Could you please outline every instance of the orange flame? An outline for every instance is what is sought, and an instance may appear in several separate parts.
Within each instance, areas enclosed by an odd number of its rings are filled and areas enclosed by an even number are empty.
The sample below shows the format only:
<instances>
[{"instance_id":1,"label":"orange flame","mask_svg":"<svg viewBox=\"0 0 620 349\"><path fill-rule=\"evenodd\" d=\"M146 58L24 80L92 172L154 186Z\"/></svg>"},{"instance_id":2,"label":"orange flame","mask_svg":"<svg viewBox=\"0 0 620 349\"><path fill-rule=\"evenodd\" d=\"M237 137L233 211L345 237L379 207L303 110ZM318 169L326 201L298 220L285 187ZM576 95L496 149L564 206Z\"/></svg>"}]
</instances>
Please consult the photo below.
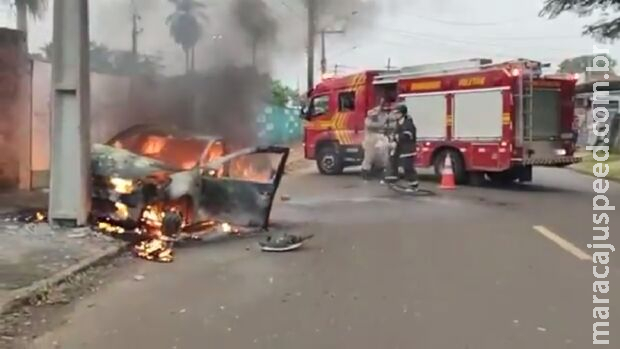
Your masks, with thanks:
<instances>
[{"instance_id":1,"label":"orange flame","mask_svg":"<svg viewBox=\"0 0 620 349\"><path fill-rule=\"evenodd\" d=\"M142 146L142 153L145 155L156 155L160 153L162 151L166 144L166 139L161 137L153 136L149 136Z\"/></svg>"},{"instance_id":2,"label":"orange flame","mask_svg":"<svg viewBox=\"0 0 620 349\"><path fill-rule=\"evenodd\" d=\"M144 240L137 244L133 248L134 252L137 256L146 260L167 263L174 261L174 254L173 247L175 239L163 233L164 220L169 213L179 213L183 212L182 216L187 216L187 207L183 206L183 202L170 202L168 203L156 204L148 206L142 211L139 221L139 226L133 232L144 236ZM193 226L191 230L199 229L199 233L191 237L199 238L202 235L217 231L227 234L238 234L240 230L225 222L207 221L206 222ZM98 231L113 235L126 233L126 229L110 220L104 220L97 224ZM129 208L125 205L121 203L115 203L116 214L121 220L129 218ZM191 222L185 220L181 223L181 227L187 227Z\"/></svg>"},{"instance_id":3,"label":"orange flame","mask_svg":"<svg viewBox=\"0 0 620 349\"><path fill-rule=\"evenodd\" d=\"M144 241L134 247L134 250L138 256L147 260L152 261L156 261L164 263L168 263L172 262L174 258L174 254L172 248L173 243L171 241L167 241L162 238L154 238L150 240Z\"/></svg>"},{"instance_id":4,"label":"orange flame","mask_svg":"<svg viewBox=\"0 0 620 349\"><path fill-rule=\"evenodd\" d=\"M121 220L126 220L129 216L129 208L125 204L118 202L116 204L115 202L116 214Z\"/></svg>"},{"instance_id":5,"label":"orange flame","mask_svg":"<svg viewBox=\"0 0 620 349\"><path fill-rule=\"evenodd\" d=\"M46 214L42 212L36 212L35 214L34 221L38 223L44 222L47 218Z\"/></svg>"},{"instance_id":6,"label":"orange flame","mask_svg":"<svg viewBox=\"0 0 620 349\"><path fill-rule=\"evenodd\" d=\"M134 182L131 180L115 177L111 178L110 177L110 182L114 187L114 189L117 193L122 194L131 194L134 190Z\"/></svg>"},{"instance_id":7,"label":"orange flame","mask_svg":"<svg viewBox=\"0 0 620 349\"><path fill-rule=\"evenodd\" d=\"M97 229L104 233L111 234L123 234L125 233L125 229L119 226L114 225L108 222L99 222L97 225Z\"/></svg>"},{"instance_id":8,"label":"orange flame","mask_svg":"<svg viewBox=\"0 0 620 349\"><path fill-rule=\"evenodd\" d=\"M260 182L268 182L272 176L272 168L269 159L252 159L248 157L241 157L231 162L230 171L230 177L232 178Z\"/></svg>"}]
</instances>

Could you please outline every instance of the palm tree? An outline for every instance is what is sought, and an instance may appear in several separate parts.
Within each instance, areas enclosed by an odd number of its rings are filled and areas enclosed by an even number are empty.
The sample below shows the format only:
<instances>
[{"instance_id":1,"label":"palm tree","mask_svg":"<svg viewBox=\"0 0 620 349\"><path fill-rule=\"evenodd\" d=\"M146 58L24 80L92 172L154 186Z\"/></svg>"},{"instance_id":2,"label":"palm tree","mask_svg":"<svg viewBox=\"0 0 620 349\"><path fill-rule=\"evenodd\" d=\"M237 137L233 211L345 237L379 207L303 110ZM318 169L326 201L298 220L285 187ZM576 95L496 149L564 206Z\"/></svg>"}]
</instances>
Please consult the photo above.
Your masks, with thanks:
<instances>
[{"instance_id":1,"label":"palm tree","mask_svg":"<svg viewBox=\"0 0 620 349\"><path fill-rule=\"evenodd\" d=\"M168 0L175 5L175 11L166 19L166 23L169 27L171 35L177 44L181 46L185 54L186 66L186 72L193 71L195 66L195 47L202 35L202 26L201 19L206 21L206 16L204 12L206 5L196 0Z\"/></svg>"},{"instance_id":2,"label":"palm tree","mask_svg":"<svg viewBox=\"0 0 620 349\"><path fill-rule=\"evenodd\" d=\"M47 8L48 4L48 0L2 0L3 2L11 4L15 6L17 13L17 29L27 34L28 30L28 22L27 17L28 13L36 18L40 18L44 13Z\"/></svg>"}]
</instances>

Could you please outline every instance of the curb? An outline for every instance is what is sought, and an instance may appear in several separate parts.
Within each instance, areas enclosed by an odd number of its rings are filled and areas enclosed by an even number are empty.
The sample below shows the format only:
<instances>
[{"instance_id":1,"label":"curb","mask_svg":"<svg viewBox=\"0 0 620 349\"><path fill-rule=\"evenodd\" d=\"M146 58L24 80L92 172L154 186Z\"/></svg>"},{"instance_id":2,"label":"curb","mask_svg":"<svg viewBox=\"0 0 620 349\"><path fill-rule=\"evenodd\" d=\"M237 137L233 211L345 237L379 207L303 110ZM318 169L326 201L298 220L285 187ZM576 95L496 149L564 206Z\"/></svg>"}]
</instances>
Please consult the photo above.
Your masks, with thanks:
<instances>
[{"instance_id":1,"label":"curb","mask_svg":"<svg viewBox=\"0 0 620 349\"><path fill-rule=\"evenodd\" d=\"M29 286L18 289L10 292L8 301L0 305L0 316L13 311L27 303L30 299L48 288L62 283L72 276L85 270L103 263L119 256L127 250L130 244L120 244L116 246L112 246L73 265L54 274L47 278L38 281Z\"/></svg>"}]
</instances>

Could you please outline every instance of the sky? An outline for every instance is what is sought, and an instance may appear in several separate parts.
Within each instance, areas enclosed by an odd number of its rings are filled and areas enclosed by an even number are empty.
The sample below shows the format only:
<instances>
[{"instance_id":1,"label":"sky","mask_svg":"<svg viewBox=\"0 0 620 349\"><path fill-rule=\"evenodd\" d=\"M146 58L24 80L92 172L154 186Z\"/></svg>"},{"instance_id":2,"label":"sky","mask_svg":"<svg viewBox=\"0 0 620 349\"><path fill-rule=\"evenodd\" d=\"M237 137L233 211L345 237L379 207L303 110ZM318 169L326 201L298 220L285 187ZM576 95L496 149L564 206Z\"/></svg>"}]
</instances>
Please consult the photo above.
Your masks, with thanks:
<instances>
[{"instance_id":1,"label":"sky","mask_svg":"<svg viewBox=\"0 0 620 349\"><path fill-rule=\"evenodd\" d=\"M521 57L557 64L566 58L592 53L594 45L610 48L611 57L620 58L619 44L606 45L581 35L583 25L595 21L594 17L580 18L573 14L565 14L553 20L537 17L544 0L375 0L378 5L372 12L350 17L353 29L344 34L327 35L327 57L330 71L338 64L338 73L356 72L363 69L384 68L390 58L391 66L405 66L478 57L491 58L498 61ZM305 86L305 56L304 52L305 10L300 0L267 0L280 27L279 44L271 65L272 74L292 87ZM133 0L143 18L141 25L144 31L140 38L140 49L142 53L162 55L167 74L177 74L183 71L183 53L170 37L165 22L166 16L172 12L172 7L167 0ZM91 39L117 49L130 49L131 0L90 0L91 24ZM206 64L217 49L213 47L216 38L225 37L230 28L218 27L218 10L227 0L209 0L209 23L206 28L204 49L197 50L197 61ZM38 52L43 45L51 40L52 24L51 11L38 21L31 20L29 43L31 52ZM0 9L0 26L14 27L14 10L5 6ZM343 22L337 22L332 26L341 26ZM357 0L362 3L374 0Z\"/></svg>"}]
</instances>

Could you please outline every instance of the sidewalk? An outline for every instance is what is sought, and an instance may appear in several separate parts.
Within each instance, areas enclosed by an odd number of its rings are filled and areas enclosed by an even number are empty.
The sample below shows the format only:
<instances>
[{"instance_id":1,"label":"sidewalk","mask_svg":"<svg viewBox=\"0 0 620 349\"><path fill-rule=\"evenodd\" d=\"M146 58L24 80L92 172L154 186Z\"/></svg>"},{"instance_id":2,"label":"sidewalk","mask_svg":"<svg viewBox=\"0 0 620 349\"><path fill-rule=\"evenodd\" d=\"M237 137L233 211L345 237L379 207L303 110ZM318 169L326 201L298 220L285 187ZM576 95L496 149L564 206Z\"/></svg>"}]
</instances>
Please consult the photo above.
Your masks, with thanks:
<instances>
[{"instance_id":1,"label":"sidewalk","mask_svg":"<svg viewBox=\"0 0 620 349\"><path fill-rule=\"evenodd\" d=\"M58 284L70 276L102 260L120 253L127 247L127 243L93 232L89 228L69 229L52 229L48 224L28 224L15 221L9 218L21 211L26 210L44 209L47 205L48 196L46 191L28 192L17 191L6 193L0 193L0 314L7 312L53 284ZM293 173L312 165L312 161L305 160L302 144L292 145L285 173Z\"/></svg>"},{"instance_id":2,"label":"sidewalk","mask_svg":"<svg viewBox=\"0 0 620 349\"><path fill-rule=\"evenodd\" d=\"M305 159L305 156L303 146L301 143L297 143L290 146L290 150L291 149L287 163L285 172L288 174L294 173L295 172L309 167L313 165L313 161Z\"/></svg>"},{"instance_id":3,"label":"sidewalk","mask_svg":"<svg viewBox=\"0 0 620 349\"><path fill-rule=\"evenodd\" d=\"M0 192L0 214L14 212L20 209L37 208L43 208L47 206L48 196L47 191L12 191L8 192Z\"/></svg>"},{"instance_id":4,"label":"sidewalk","mask_svg":"<svg viewBox=\"0 0 620 349\"><path fill-rule=\"evenodd\" d=\"M25 193L21 192L0 194L0 271L0 314L10 310L49 286L57 283L105 258L124 251L125 243L93 232L89 228L67 229L52 229L48 224L26 224L9 219L14 213L25 208L45 207L47 194L40 192Z\"/></svg>"}]
</instances>

